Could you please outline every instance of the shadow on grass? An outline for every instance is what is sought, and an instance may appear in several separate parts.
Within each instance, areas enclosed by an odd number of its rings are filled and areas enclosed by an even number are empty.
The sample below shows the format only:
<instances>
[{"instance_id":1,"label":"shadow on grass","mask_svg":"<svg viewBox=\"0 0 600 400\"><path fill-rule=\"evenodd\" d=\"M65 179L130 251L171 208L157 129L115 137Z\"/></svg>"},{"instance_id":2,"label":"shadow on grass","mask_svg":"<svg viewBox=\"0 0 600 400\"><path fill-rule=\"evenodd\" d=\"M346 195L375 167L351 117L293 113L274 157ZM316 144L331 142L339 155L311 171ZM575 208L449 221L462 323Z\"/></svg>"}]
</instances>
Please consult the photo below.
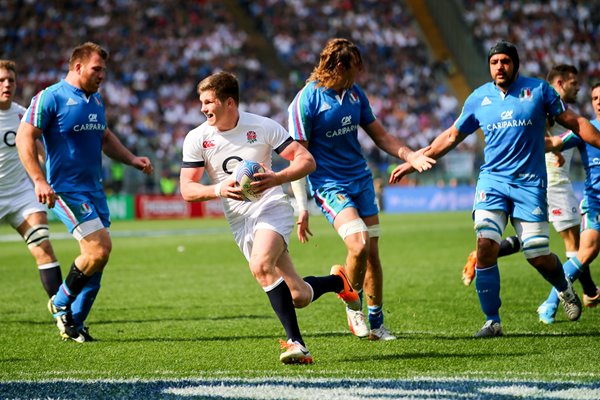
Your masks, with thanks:
<instances>
[{"instance_id":1,"label":"shadow on grass","mask_svg":"<svg viewBox=\"0 0 600 400\"><path fill-rule=\"evenodd\" d=\"M116 320L101 320L93 321L93 326L100 325L125 324L140 323L174 322L212 321L244 320L253 320L272 319L274 316L270 314L265 314L263 315L238 315L226 316L204 317L176 317L154 318L138 319ZM44 321L36 320L24 320L2 321L5 325L9 324L28 325L32 326L53 324L50 316L49 319Z\"/></svg>"},{"instance_id":2,"label":"shadow on grass","mask_svg":"<svg viewBox=\"0 0 600 400\"><path fill-rule=\"evenodd\" d=\"M477 342L485 342L491 340L505 340L513 338L546 338L585 337L600 337L600 331L567 332L542 332L510 333L504 333L504 336L491 338L474 338L473 335L462 335L458 334L454 335L444 335L429 333L418 332L414 333L410 333L394 332L399 339L410 339L415 340L419 338L429 340L437 340L460 341L472 339Z\"/></svg>"},{"instance_id":3,"label":"shadow on grass","mask_svg":"<svg viewBox=\"0 0 600 400\"><path fill-rule=\"evenodd\" d=\"M478 354L468 353L466 354L454 353L425 352L423 353L412 353L390 354L380 355L374 354L366 356L362 356L345 358L339 360L343 362L355 362L384 361L404 360L425 359L439 359L448 358L455 359L459 358L470 359L480 359L483 357L497 357L498 353L476 353ZM530 353L524 352L515 353L503 353L501 357L521 357L530 356Z\"/></svg>"}]
</instances>

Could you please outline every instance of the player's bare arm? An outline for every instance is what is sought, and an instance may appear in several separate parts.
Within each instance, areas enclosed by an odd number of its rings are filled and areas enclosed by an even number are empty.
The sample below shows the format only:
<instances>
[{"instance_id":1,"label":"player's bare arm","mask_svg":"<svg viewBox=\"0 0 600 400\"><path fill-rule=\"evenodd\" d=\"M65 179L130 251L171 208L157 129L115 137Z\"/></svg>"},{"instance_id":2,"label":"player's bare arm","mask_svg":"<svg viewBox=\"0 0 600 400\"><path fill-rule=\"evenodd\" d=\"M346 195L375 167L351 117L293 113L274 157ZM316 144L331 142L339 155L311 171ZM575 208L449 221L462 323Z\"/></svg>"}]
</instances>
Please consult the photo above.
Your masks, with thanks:
<instances>
[{"instance_id":1,"label":"player's bare arm","mask_svg":"<svg viewBox=\"0 0 600 400\"><path fill-rule=\"evenodd\" d=\"M103 140L102 150L110 158L131 166L139 170L148 175L152 173L153 167L151 162L148 157L140 157L135 155L124 146L118 138L111 130L107 128Z\"/></svg>"},{"instance_id":2,"label":"player's bare arm","mask_svg":"<svg viewBox=\"0 0 600 400\"><path fill-rule=\"evenodd\" d=\"M453 149L466 138L467 135L460 133L456 127L453 125L447 129L434 139L430 146L422 149L425 156L430 157L436 160L440 158ZM389 179L389 183L396 183L400 181L403 176L415 171L414 167L408 163L404 163L394 169L391 174Z\"/></svg>"},{"instance_id":3,"label":"player's bare arm","mask_svg":"<svg viewBox=\"0 0 600 400\"><path fill-rule=\"evenodd\" d=\"M309 227L309 223L308 200L306 194L306 177L304 176L291 182L291 187L297 203L298 211L298 218L296 223L297 227L297 237L301 243L305 243L309 241L309 236L313 235ZM308 141L300 141L296 142L306 150L308 146Z\"/></svg>"},{"instance_id":4,"label":"player's bare arm","mask_svg":"<svg viewBox=\"0 0 600 400\"><path fill-rule=\"evenodd\" d=\"M363 127L366 132L373 140L378 147L394 157L397 157L410 163L417 171L421 172L430 169L436 162L435 160L425 155L426 148L418 151L413 151L408 147L399 139L389 134L377 119L370 124Z\"/></svg>"},{"instance_id":5,"label":"player's bare arm","mask_svg":"<svg viewBox=\"0 0 600 400\"><path fill-rule=\"evenodd\" d=\"M577 114L568 108L567 110L555 118L560 124L570 129L582 139L593 146L600 148L600 132L585 118Z\"/></svg>"},{"instance_id":6,"label":"player's bare arm","mask_svg":"<svg viewBox=\"0 0 600 400\"><path fill-rule=\"evenodd\" d=\"M316 163L313 157L308 150L299 143L294 141L281 152L280 156L290 162L289 166L281 171L275 172L271 170L267 170L263 173L256 173L254 176L256 181L251 184L259 193L269 188L299 179L307 175L316 169Z\"/></svg>"},{"instance_id":7,"label":"player's bare arm","mask_svg":"<svg viewBox=\"0 0 600 400\"><path fill-rule=\"evenodd\" d=\"M38 147L39 139L42 135L42 131L30 124L22 121L19 126L16 138L16 145L20 160L31 179L34 184L36 196L39 202L46 205L50 208L53 208L56 200L56 195L54 191L47 181L39 161L39 151Z\"/></svg>"},{"instance_id":8,"label":"player's bare arm","mask_svg":"<svg viewBox=\"0 0 600 400\"><path fill-rule=\"evenodd\" d=\"M563 147L563 142L559 136L546 136L545 139L545 151L548 152L558 153L559 154Z\"/></svg>"},{"instance_id":9,"label":"player's bare arm","mask_svg":"<svg viewBox=\"0 0 600 400\"><path fill-rule=\"evenodd\" d=\"M196 168L181 168L180 175L180 191L184 200L190 202L199 202L219 198L229 198L240 201L244 200L241 194L241 188L237 186L235 180L231 178L213 185L206 185L199 183L204 173L204 167L198 167Z\"/></svg>"}]
</instances>

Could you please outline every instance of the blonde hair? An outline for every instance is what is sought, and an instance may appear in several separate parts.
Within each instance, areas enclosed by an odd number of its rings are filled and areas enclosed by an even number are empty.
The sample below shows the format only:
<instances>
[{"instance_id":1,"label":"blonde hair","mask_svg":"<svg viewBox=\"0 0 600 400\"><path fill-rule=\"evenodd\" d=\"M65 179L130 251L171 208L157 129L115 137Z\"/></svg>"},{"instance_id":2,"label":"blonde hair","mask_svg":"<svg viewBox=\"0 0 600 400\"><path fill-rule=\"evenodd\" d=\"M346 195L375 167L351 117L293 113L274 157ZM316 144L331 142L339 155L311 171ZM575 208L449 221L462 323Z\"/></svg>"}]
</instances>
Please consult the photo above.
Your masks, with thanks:
<instances>
[{"instance_id":1,"label":"blonde hair","mask_svg":"<svg viewBox=\"0 0 600 400\"><path fill-rule=\"evenodd\" d=\"M319 64L315 67L306 82L318 81L317 85L322 86L331 87L338 79L338 65L340 65L345 69L351 68L353 64L358 64L359 67L362 67L362 58L359 49L354 43L347 39L341 38L335 38L329 40L321 52Z\"/></svg>"},{"instance_id":2,"label":"blonde hair","mask_svg":"<svg viewBox=\"0 0 600 400\"><path fill-rule=\"evenodd\" d=\"M0 69L5 69L9 71L12 71L15 75L16 77L16 64L14 61L10 60L0 59Z\"/></svg>"}]
</instances>

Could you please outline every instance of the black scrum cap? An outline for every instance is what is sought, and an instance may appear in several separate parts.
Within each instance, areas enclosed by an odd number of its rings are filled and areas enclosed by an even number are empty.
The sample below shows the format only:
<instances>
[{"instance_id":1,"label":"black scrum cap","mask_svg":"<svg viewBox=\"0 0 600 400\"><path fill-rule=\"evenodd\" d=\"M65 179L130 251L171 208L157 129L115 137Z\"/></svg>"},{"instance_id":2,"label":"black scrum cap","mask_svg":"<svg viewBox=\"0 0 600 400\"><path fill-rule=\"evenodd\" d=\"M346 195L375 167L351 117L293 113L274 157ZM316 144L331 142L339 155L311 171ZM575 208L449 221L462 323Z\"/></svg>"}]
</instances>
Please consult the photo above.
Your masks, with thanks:
<instances>
[{"instance_id":1,"label":"black scrum cap","mask_svg":"<svg viewBox=\"0 0 600 400\"><path fill-rule=\"evenodd\" d=\"M490 49L488 53L488 64L491 57L496 54L505 54L509 56L513 62L515 69L515 73L519 68L519 58L516 46L510 42L503 40L498 42L493 46Z\"/></svg>"}]
</instances>

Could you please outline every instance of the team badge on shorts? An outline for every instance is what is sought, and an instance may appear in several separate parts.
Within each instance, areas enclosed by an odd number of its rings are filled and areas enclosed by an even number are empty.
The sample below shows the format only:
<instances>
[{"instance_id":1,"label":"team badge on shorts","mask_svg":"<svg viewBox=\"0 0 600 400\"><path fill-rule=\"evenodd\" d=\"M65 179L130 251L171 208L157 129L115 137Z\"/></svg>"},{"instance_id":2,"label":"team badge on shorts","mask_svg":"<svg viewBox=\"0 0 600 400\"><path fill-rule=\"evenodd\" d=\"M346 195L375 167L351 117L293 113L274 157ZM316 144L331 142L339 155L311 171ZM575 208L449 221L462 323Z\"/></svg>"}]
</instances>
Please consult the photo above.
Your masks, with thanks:
<instances>
[{"instance_id":1,"label":"team badge on shorts","mask_svg":"<svg viewBox=\"0 0 600 400\"><path fill-rule=\"evenodd\" d=\"M341 204L342 203L346 200L346 197L342 194L336 194L336 198L337 202Z\"/></svg>"},{"instance_id":2,"label":"team badge on shorts","mask_svg":"<svg viewBox=\"0 0 600 400\"><path fill-rule=\"evenodd\" d=\"M479 192L477 196L477 202L485 202L486 200L486 194L483 190Z\"/></svg>"},{"instance_id":3,"label":"team badge on shorts","mask_svg":"<svg viewBox=\"0 0 600 400\"><path fill-rule=\"evenodd\" d=\"M88 203L82 203L80 207L81 212L83 216L84 216L88 215L92 213L92 209Z\"/></svg>"}]
</instances>

